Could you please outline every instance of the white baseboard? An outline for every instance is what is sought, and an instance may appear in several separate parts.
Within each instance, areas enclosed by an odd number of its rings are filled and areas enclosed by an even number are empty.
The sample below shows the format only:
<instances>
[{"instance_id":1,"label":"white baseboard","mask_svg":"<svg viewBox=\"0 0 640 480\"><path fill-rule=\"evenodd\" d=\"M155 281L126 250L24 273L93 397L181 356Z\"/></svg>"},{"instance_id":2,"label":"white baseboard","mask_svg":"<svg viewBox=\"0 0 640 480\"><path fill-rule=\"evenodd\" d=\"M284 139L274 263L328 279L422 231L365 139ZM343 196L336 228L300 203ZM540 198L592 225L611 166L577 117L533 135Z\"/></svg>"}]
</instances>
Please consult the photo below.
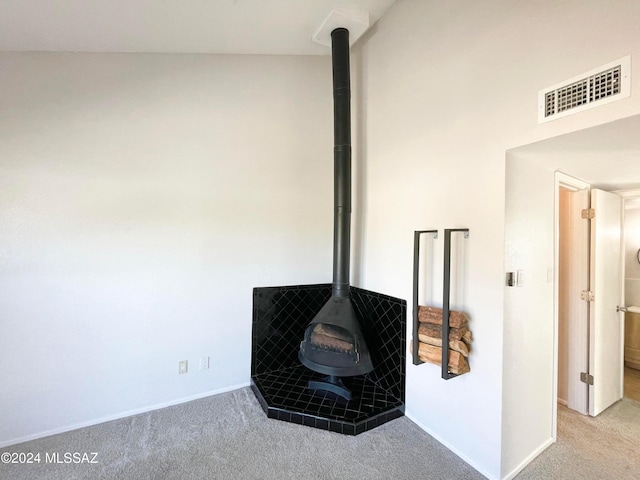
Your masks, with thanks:
<instances>
[{"instance_id":1,"label":"white baseboard","mask_svg":"<svg viewBox=\"0 0 640 480\"><path fill-rule=\"evenodd\" d=\"M557 403L558 403L562 405L567 406L568 404L569 403L565 400L559 398L557 399Z\"/></svg>"},{"instance_id":2,"label":"white baseboard","mask_svg":"<svg viewBox=\"0 0 640 480\"><path fill-rule=\"evenodd\" d=\"M454 453L476 470L490 480L496 480L496 477L487 472L481 467L467 457L450 444L435 434L428 428L415 419L409 411L404 414L412 421L428 434ZM555 442L555 438L549 438L507 475L501 478L501 480L511 480L518 474L534 459Z\"/></svg>"},{"instance_id":3,"label":"white baseboard","mask_svg":"<svg viewBox=\"0 0 640 480\"><path fill-rule=\"evenodd\" d=\"M529 456L507 475L502 478L502 480L511 480L518 474L534 459L555 442L555 438L551 438L546 441L533 452Z\"/></svg>"},{"instance_id":4,"label":"white baseboard","mask_svg":"<svg viewBox=\"0 0 640 480\"><path fill-rule=\"evenodd\" d=\"M16 438L8 441L0 442L0 448L18 444L37 439L74 430L91 426L119 419L168 407L235 390L249 386L251 382L245 382L236 385L202 393L169 401L126 411L111 415L49 430Z\"/></svg>"},{"instance_id":5,"label":"white baseboard","mask_svg":"<svg viewBox=\"0 0 640 480\"><path fill-rule=\"evenodd\" d=\"M409 412L405 412L406 416L428 434L455 454L472 467L481 474L490 480L494 480L497 478L487 472L481 467L477 465L477 464L446 441L441 438L420 422Z\"/></svg>"}]
</instances>

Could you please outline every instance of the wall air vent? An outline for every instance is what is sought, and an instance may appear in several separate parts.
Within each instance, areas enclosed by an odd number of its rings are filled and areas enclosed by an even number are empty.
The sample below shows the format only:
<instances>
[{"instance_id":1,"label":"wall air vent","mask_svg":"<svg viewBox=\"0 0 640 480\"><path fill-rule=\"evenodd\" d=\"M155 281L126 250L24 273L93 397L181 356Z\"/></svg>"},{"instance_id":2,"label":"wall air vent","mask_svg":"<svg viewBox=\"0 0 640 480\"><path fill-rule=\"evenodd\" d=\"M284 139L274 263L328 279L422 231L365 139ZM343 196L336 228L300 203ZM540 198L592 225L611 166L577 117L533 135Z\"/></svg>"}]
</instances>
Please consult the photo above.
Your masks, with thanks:
<instances>
[{"instance_id":1,"label":"wall air vent","mask_svg":"<svg viewBox=\"0 0 640 480\"><path fill-rule=\"evenodd\" d=\"M572 114L613 101L628 97L630 93L630 56L628 56L540 91L538 96L539 102L538 122L542 123Z\"/></svg>"}]
</instances>

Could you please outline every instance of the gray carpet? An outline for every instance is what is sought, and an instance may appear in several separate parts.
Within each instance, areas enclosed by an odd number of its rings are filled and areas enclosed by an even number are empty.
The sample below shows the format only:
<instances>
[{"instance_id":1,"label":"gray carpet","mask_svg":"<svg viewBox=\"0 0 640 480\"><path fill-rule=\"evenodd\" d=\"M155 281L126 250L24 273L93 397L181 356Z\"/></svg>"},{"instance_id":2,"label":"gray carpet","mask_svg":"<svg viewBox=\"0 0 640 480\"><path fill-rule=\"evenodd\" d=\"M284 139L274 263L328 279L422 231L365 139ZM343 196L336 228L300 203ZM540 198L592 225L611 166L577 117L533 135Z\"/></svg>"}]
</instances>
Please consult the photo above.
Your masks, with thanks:
<instances>
[{"instance_id":1,"label":"gray carpet","mask_svg":"<svg viewBox=\"0 0 640 480\"><path fill-rule=\"evenodd\" d=\"M404 416L358 436L347 436L266 418L250 388L243 389L187 403L5 448L1 451L41 453L41 463L28 465L0 465L0 478L5 479L203 479L385 479L481 479L485 478L432 438ZM45 453L59 453L62 460L66 452L98 452L97 464L45 464Z\"/></svg>"},{"instance_id":2,"label":"gray carpet","mask_svg":"<svg viewBox=\"0 0 640 480\"><path fill-rule=\"evenodd\" d=\"M632 480L640 480L640 402L624 398L595 418L581 415L563 406L558 405L558 426L557 441L529 464L515 479L520 480L561 479L599 480L603 479Z\"/></svg>"},{"instance_id":3,"label":"gray carpet","mask_svg":"<svg viewBox=\"0 0 640 480\"><path fill-rule=\"evenodd\" d=\"M40 453L41 463L26 465L0 464L0 479L258 479L262 480L279 479L416 479L457 480L485 478L407 419L403 417L355 437L341 435L266 418L249 387L232 392L4 448L0 452L23 452ZM596 418L587 417L558 406L558 441L532 462L516 479L521 480L566 479L640 479L640 402L624 399ZM64 462L64 453L97 453L97 464L46 463L46 456Z\"/></svg>"}]
</instances>

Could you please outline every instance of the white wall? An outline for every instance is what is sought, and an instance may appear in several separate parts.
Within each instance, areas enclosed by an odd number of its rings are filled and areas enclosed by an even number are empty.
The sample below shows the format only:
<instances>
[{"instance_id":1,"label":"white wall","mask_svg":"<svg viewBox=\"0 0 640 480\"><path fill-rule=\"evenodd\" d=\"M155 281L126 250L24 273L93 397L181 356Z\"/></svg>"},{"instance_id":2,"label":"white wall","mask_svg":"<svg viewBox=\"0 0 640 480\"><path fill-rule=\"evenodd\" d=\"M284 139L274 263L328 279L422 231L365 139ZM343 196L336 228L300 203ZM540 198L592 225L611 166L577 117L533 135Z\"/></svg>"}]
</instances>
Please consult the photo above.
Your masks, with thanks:
<instances>
[{"instance_id":1,"label":"white wall","mask_svg":"<svg viewBox=\"0 0 640 480\"><path fill-rule=\"evenodd\" d=\"M412 231L427 228L469 227L468 277L463 306L471 315L474 340L470 374L448 381L441 380L437 366L407 366L407 408L410 416L489 478L511 477L551 441L553 336L552 285L547 283L546 268L553 265L553 173L532 171L543 190L519 190L515 184L508 187L518 202L510 212L524 216L519 230L504 231L512 222L504 217L510 201L505 198L505 152L514 147L639 113L639 95L541 125L537 125L537 91L629 54L640 55L637 27L640 21L640 3L631 1L574 0L559 2L521 0L451 1L399 0L358 45L361 83L355 96L361 104L358 137L367 210L362 225L364 239L359 268L363 287L411 300ZM529 287L508 294L522 298L505 298L504 271L522 267ZM632 61L632 93L640 87L639 62ZM533 260L539 250L546 256Z\"/></svg>"},{"instance_id":2,"label":"white wall","mask_svg":"<svg viewBox=\"0 0 640 480\"><path fill-rule=\"evenodd\" d=\"M248 382L252 285L325 282L331 254L331 192L324 187L331 184L331 109L327 59L141 55L1 55L0 62L0 293L2 382L0 443ZM553 226L529 230L526 236L506 231L505 152L514 147L640 113L640 35L640 4L634 0L572 0L557 2L523 0L449 1L399 0L356 47L356 152L358 213L354 278L358 286L411 300L412 232L422 228L468 227L468 281L459 305L471 314L474 340L470 374L448 381L440 380L437 366L407 367L408 415L491 479L511 476L550 440L548 427L527 430L530 424L549 420L553 406L550 398L526 399L526 393L552 385L550 370L523 378L518 369L548 363L535 341L516 335L536 322L552 322L547 304L531 301L549 288L534 275L528 295L511 303L505 298L504 271L530 245L546 246ZM632 97L542 125L536 124L538 90L631 53L632 57ZM211 354L212 371L176 376L177 360ZM547 218L548 204L521 200L511 214ZM505 254L505 236L513 239Z\"/></svg>"},{"instance_id":3,"label":"white wall","mask_svg":"<svg viewBox=\"0 0 640 480\"><path fill-rule=\"evenodd\" d=\"M509 473L550 444L554 437L553 425L554 365L554 285L553 281L554 261L554 197L555 181L554 172L509 155L507 161L505 224L505 270L510 271L523 270L525 279L522 287L505 289L504 358L503 380L502 461L509 470L503 473ZM515 459L520 460L519 464L510 465Z\"/></svg>"},{"instance_id":4,"label":"white wall","mask_svg":"<svg viewBox=\"0 0 640 480\"><path fill-rule=\"evenodd\" d=\"M0 445L247 384L249 377L252 287L324 282L331 279L332 158L331 75L329 57L274 57L181 55L35 54L0 54L0 374ZM198 359L209 354L212 369L198 372ZM177 375L178 360L189 359L190 373Z\"/></svg>"}]
</instances>

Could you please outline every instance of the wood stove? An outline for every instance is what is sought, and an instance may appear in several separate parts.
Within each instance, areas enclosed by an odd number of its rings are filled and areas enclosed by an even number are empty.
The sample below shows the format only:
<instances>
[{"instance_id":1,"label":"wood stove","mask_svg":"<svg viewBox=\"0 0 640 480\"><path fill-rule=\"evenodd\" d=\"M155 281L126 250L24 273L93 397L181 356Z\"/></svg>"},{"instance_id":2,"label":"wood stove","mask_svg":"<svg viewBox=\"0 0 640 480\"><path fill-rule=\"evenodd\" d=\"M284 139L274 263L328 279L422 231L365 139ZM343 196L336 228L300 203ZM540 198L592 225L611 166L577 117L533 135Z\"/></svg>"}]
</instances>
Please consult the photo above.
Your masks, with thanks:
<instances>
[{"instance_id":1,"label":"wood stove","mask_svg":"<svg viewBox=\"0 0 640 480\"><path fill-rule=\"evenodd\" d=\"M331 31L334 111L334 199L333 284L254 288L252 340L252 389L269 417L342 433L355 435L387 422L404 414L406 335L406 301L350 286L351 146L349 44L349 32L342 27Z\"/></svg>"},{"instance_id":2,"label":"wood stove","mask_svg":"<svg viewBox=\"0 0 640 480\"><path fill-rule=\"evenodd\" d=\"M316 372L302 365L298 357L300 344L310 322L332 297L332 284L315 284L253 288L252 350L251 361L251 386L267 417L350 435L356 435L385 423L404 414L406 358L406 301L382 294L352 286L350 290L352 304L370 351L371 360L375 368L367 374L343 377L342 381L351 394L351 398L347 399L328 390L314 390L309 388L309 382L324 380L324 374Z\"/></svg>"},{"instance_id":3,"label":"wood stove","mask_svg":"<svg viewBox=\"0 0 640 480\"><path fill-rule=\"evenodd\" d=\"M333 273L332 296L309 325L300 346L299 358L303 365L312 370L327 375L321 380L315 380L309 383L309 389L330 391L349 400L352 394L339 377L360 375L371 372L373 368L367 345L351 302L349 277L350 263L351 172L350 71L349 44L349 31L343 27L331 31L334 111L334 224Z\"/></svg>"}]
</instances>

